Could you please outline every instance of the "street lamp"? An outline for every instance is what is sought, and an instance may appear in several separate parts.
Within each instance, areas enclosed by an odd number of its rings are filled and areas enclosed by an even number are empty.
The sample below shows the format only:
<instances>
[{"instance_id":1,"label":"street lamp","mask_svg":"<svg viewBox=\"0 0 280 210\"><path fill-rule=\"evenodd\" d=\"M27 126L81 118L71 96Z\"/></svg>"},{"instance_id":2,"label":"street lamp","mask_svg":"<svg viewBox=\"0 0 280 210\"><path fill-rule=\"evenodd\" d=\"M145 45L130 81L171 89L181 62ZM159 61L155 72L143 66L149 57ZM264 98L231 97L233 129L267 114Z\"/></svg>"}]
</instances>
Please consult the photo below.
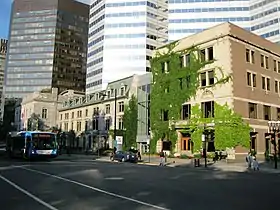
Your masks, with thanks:
<instances>
[{"instance_id":1,"label":"street lamp","mask_svg":"<svg viewBox=\"0 0 280 210\"><path fill-rule=\"evenodd\" d=\"M272 143L274 147L274 166L276 170L277 168L277 151L276 134L278 134L280 131L280 121L269 121L268 124L269 129L269 133L272 135L271 138Z\"/></svg>"}]
</instances>

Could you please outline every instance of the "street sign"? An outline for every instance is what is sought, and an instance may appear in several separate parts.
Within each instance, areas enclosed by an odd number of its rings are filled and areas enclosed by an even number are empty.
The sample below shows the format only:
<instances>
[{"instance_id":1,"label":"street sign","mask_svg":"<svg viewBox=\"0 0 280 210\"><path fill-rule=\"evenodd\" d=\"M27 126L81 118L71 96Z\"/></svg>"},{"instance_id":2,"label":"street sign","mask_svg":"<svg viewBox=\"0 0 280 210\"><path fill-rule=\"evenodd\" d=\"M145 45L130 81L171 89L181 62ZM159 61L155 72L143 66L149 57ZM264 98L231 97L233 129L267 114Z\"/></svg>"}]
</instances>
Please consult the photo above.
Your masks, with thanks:
<instances>
[{"instance_id":1,"label":"street sign","mask_svg":"<svg viewBox=\"0 0 280 210\"><path fill-rule=\"evenodd\" d=\"M122 145L123 143L123 136L116 136L116 139L117 145Z\"/></svg>"}]
</instances>

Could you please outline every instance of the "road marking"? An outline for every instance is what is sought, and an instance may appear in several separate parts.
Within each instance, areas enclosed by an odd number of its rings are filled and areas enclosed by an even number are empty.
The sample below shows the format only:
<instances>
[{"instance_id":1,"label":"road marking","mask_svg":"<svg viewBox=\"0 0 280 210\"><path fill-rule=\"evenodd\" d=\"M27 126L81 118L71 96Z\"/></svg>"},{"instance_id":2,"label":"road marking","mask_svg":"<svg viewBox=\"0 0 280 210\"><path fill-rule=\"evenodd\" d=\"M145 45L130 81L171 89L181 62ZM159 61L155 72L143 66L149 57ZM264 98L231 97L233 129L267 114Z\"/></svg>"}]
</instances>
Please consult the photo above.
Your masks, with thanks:
<instances>
[{"instance_id":1,"label":"road marking","mask_svg":"<svg viewBox=\"0 0 280 210\"><path fill-rule=\"evenodd\" d=\"M19 166L13 165L9 165L11 166L0 167L0 171L4 170L8 170L18 168L27 167L31 165L17 165Z\"/></svg>"},{"instance_id":2,"label":"road marking","mask_svg":"<svg viewBox=\"0 0 280 210\"><path fill-rule=\"evenodd\" d=\"M25 190L11 181L0 175L0 179L1 179L15 188L31 198L41 204L47 208L51 210L58 210L58 209L45 202L39 198Z\"/></svg>"},{"instance_id":3,"label":"road marking","mask_svg":"<svg viewBox=\"0 0 280 210\"><path fill-rule=\"evenodd\" d=\"M103 179L110 180L124 180L124 178L122 177L108 177Z\"/></svg>"},{"instance_id":4,"label":"road marking","mask_svg":"<svg viewBox=\"0 0 280 210\"><path fill-rule=\"evenodd\" d=\"M94 187L88 185L72 180L62 177L44 172L41 171L28 168L21 168L21 169L33 172L39 174L47 176L61 180L81 186L92 190L98 192L118 198L129 201L146 206L161 210L169 210L169 209L159 206L148 203L138 200L124 196L114 193Z\"/></svg>"}]
</instances>

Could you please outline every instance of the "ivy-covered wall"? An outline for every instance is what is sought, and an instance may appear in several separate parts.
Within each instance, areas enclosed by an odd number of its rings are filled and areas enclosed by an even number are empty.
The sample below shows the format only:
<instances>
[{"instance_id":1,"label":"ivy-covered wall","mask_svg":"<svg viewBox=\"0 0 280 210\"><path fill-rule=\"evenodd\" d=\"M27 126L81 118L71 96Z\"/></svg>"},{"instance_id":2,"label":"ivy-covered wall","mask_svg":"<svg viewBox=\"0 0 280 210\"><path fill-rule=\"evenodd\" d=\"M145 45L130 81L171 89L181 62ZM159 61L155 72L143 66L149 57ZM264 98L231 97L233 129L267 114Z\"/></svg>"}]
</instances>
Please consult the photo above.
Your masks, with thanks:
<instances>
[{"instance_id":1,"label":"ivy-covered wall","mask_svg":"<svg viewBox=\"0 0 280 210\"><path fill-rule=\"evenodd\" d=\"M214 118L203 118L199 103L192 107L191 112L191 117L187 126L189 129L194 131L191 136L194 143L194 152L200 149L202 145L201 137L204 128L202 124L212 123L216 124L214 127L215 131L215 149L224 149L234 147L238 145L248 148L250 145L250 131L251 129L249 125L243 121L242 117L233 111L227 104L223 105L217 104L219 103L214 103Z\"/></svg>"},{"instance_id":2,"label":"ivy-covered wall","mask_svg":"<svg viewBox=\"0 0 280 210\"><path fill-rule=\"evenodd\" d=\"M191 98L195 97L199 86L199 70L203 68L208 64L212 63L215 61L205 61L200 58L200 50L198 47L194 47L180 51L174 51L174 48L177 46L178 42L174 42L166 46L166 51L162 54L158 51L151 61L151 66L153 77L153 81L151 91L151 129L152 133L151 150L154 153L156 149L156 144L159 139L170 139L174 148L177 139L177 135L175 131L171 131L169 127L169 120L179 120L181 116L182 103L189 102ZM219 78L215 77L215 83L211 86L213 87L217 85L225 84L231 80L231 75L224 75L224 74L221 68L217 68L215 74L217 76L217 70L220 71ZM201 140L201 129L198 129L193 135L194 141ZM184 66L181 59L183 55L189 55L188 65ZM194 127L203 120L199 118L193 118ZM220 128L217 125L216 129L227 133L226 127ZM217 133L216 138L225 139L224 135ZM168 119L164 119L164 113L168 112ZM193 107L193 112L197 111L198 113L197 107ZM219 147L225 146L223 142ZM218 117L220 112L216 111ZM165 66L167 71L163 71ZM197 143L195 147L199 147ZM205 119L206 122L209 119ZM201 120L196 122L195 120Z\"/></svg>"}]
</instances>

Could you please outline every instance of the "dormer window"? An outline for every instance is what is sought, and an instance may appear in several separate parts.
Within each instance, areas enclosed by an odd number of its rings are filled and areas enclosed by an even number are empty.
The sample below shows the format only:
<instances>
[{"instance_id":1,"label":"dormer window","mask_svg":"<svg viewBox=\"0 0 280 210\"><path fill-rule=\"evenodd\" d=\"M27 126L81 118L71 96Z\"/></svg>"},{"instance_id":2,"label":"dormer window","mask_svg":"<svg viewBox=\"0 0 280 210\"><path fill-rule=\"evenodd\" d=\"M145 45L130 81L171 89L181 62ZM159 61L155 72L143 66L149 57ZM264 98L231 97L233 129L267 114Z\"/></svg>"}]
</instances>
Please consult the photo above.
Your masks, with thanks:
<instances>
[{"instance_id":1,"label":"dormer window","mask_svg":"<svg viewBox=\"0 0 280 210\"><path fill-rule=\"evenodd\" d=\"M119 95L123 96L125 92L125 88L123 86L121 89L121 94Z\"/></svg>"},{"instance_id":2,"label":"dormer window","mask_svg":"<svg viewBox=\"0 0 280 210\"><path fill-rule=\"evenodd\" d=\"M110 98L111 96L111 92L109 91L107 91L107 97Z\"/></svg>"}]
</instances>

